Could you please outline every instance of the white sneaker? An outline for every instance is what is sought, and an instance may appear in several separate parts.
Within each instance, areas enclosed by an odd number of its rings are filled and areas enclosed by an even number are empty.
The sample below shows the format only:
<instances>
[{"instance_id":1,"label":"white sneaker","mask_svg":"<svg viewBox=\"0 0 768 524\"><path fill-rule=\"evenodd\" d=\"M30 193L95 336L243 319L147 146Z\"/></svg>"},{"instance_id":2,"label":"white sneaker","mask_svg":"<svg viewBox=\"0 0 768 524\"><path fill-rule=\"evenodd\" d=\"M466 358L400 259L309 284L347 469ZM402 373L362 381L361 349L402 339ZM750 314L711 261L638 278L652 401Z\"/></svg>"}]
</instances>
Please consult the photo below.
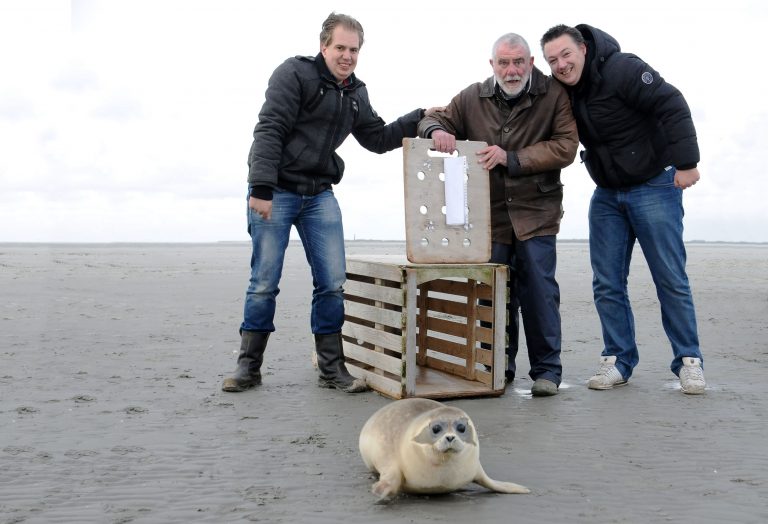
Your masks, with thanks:
<instances>
[{"instance_id":1,"label":"white sneaker","mask_svg":"<svg viewBox=\"0 0 768 524\"><path fill-rule=\"evenodd\" d=\"M627 382L615 366L616 356L602 356L600 359L600 367L596 373L588 380L588 389L605 390L618 386L625 385Z\"/></svg>"},{"instance_id":2,"label":"white sneaker","mask_svg":"<svg viewBox=\"0 0 768 524\"><path fill-rule=\"evenodd\" d=\"M680 370L679 375L682 393L695 395L704 393L706 385L703 372L701 365L701 359L690 357L683 357L683 366Z\"/></svg>"}]
</instances>

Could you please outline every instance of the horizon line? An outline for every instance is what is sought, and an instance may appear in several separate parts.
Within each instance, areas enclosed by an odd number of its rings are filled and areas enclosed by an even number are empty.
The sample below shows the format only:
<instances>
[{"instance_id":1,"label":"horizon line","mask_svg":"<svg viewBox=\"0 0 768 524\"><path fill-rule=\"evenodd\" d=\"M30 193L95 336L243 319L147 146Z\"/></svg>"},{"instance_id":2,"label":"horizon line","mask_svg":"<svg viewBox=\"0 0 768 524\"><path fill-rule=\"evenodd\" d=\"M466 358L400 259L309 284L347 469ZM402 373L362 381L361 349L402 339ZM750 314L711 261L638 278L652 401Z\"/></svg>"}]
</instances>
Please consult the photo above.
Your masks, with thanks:
<instances>
[{"instance_id":1,"label":"horizon line","mask_svg":"<svg viewBox=\"0 0 768 524\"><path fill-rule=\"evenodd\" d=\"M250 240L211 240L189 241L162 241L144 240L112 241L6 241L0 240L0 246L6 245L153 245L190 245L213 244L250 244ZM686 244L735 244L766 245L768 241L711 240L695 239L683 241ZM354 238L345 239L345 243L406 243L405 239L379 239ZM588 243L588 238L557 238L557 242L570 243ZM301 244L301 239L290 239L289 244Z\"/></svg>"}]
</instances>

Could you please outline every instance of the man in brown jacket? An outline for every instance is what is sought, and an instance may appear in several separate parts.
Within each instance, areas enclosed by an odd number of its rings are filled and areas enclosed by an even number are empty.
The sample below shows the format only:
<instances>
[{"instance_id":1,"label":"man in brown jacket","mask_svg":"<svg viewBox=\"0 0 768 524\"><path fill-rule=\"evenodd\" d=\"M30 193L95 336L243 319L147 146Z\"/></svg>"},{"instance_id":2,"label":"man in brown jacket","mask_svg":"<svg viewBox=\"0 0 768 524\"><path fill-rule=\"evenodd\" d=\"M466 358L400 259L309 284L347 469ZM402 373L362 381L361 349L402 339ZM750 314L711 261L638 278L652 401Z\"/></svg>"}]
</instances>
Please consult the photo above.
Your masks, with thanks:
<instances>
[{"instance_id":1,"label":"man in brown jacket","mask_svg":"<svg viewBox=\"0 0 768 524\"><path fill-rule=\"evenodd\" d=\"M555 278L556 264L556 238L561 220L563 191L559 171L573 162L578 146L577 128L566 92L560 85L534 67L529 45L520 35L510 33L500 37L494 44L490 61L494 75L483 82L472 84L454 97L444 111L427 116L418 125L419 136L433 139L435 149L448 154L455 150L456 140L485 141L490 145L477 153L477 161L489 171L491 192L492 247L491 262L508 264L510 271L510 295L506 378L509 383L514 379L519 330L518 309L521 311L531 367L529 375L534 381L531 391L534 396L549 396L557 394L561 379L561 324L559 310L559 287Z\"/></svg>"}]
</instances>

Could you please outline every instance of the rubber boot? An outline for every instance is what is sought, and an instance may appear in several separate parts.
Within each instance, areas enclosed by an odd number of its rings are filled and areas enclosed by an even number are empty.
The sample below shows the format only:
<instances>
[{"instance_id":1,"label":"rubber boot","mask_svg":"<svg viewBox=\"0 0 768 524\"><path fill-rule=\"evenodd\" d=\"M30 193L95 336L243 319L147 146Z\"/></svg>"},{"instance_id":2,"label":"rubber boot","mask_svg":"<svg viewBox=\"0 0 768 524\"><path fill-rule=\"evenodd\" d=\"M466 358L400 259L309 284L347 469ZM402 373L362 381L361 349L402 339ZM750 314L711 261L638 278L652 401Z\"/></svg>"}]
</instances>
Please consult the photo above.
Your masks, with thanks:
<instances>
[{"instance_id":1,"label":"rubber boot","mask_svg":"<svg viewBox=\"0 0 768 524\"><path fill-rule=\"evenodd\" d=\"M222 390L226 392L241 392L261 384L261 377L260 370L263 360L263 356L270 333L264 332L245 331L241 330L241 345L237 363L237 368L234 373L223 380Z\"/></svg>"},{"instance_id":2,"label":"rubber boot","mask_svg":"<svg viewBox=\"0 0 768 524\"><path fill-rule=\"evenodd\" d=\"M369 389L364 379L357 379L350 374L345 365L341 333L321 335L315 335L316 351L318 368L320 373L319 384L322 387L338 389L347 393L354 393L366 391Z\"/></svg>"}]
</instances>

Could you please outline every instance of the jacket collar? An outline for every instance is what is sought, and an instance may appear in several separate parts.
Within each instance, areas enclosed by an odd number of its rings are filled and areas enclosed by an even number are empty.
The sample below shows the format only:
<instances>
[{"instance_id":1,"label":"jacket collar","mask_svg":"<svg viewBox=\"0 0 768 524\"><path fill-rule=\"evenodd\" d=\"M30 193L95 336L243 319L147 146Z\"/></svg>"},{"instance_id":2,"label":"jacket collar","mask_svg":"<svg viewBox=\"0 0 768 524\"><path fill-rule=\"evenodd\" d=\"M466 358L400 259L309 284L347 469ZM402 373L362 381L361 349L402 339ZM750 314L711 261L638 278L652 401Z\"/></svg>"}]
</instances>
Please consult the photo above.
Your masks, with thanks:
<instances>
[{"instance_id":1,"label":"jacket collar","mask_svg":"<svg viewBox=\"0 0 768 524\"><path fill-rule=\"evenodd\" d=\"M323 57L322 53L318 53L314 59L315 65L321 78L328 83L335 85L340 89L353 89L360 83L354 73L349 76L343 84L338 84L335 78L328 68Z\"/></svg>"}]
</instances>

